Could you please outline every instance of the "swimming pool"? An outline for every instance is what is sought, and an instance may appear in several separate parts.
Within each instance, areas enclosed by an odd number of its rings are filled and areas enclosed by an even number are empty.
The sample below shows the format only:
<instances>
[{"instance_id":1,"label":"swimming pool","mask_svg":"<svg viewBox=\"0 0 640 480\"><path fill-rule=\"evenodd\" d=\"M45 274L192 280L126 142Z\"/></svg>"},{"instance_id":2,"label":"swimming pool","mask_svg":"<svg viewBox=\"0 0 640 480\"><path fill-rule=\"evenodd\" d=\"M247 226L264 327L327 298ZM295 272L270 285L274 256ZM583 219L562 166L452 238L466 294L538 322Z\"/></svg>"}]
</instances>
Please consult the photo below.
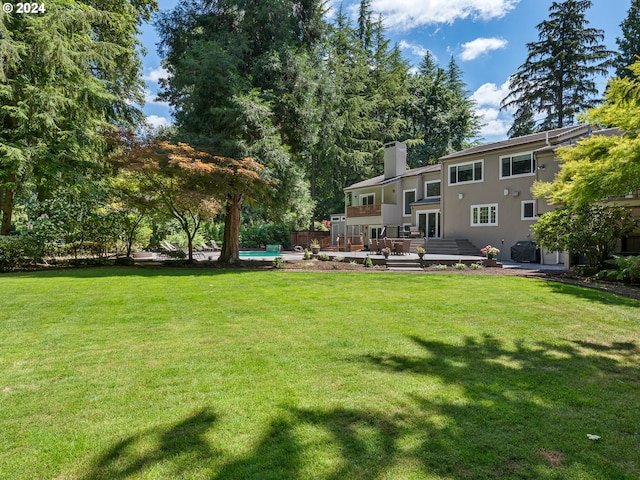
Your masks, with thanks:
<instances>
[{"instance_id":1,"label":"swimming pool","mask_svg":"<svg viewBox=\"0 0 640 480\"><path fill-rule=\"evenodd\" d=\"M280 256L282 252L276 252L256 251L242 251L238 253L241 258L264 257L274 258Z\"/></svg>"}]
</instances>

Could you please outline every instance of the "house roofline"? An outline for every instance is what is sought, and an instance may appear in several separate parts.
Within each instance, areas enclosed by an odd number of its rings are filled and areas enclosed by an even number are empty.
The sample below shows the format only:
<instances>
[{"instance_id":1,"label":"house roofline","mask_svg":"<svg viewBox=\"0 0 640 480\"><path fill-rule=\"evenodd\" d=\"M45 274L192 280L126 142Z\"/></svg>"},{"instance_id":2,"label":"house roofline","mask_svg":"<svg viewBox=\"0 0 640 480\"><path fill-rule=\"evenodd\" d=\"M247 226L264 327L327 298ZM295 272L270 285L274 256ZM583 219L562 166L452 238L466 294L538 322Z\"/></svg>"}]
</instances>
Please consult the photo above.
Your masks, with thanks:
<instances>
[{"instance_id":1,"label":"house roofline","mask_svg":"<svg viewBox=\"0 0 640 480\"><path fill-rule=\"evenodd\" d=\"M587 124L579 124L546 131L509 139L489 143L470 148L444 156L439 158L440 162L462 158L468 156L491 152L507 148L522 146L542 141L546 142L547 146L557 145L570 139L580 137L590 132L593 127Z\"/></svg>"}]
</instances>

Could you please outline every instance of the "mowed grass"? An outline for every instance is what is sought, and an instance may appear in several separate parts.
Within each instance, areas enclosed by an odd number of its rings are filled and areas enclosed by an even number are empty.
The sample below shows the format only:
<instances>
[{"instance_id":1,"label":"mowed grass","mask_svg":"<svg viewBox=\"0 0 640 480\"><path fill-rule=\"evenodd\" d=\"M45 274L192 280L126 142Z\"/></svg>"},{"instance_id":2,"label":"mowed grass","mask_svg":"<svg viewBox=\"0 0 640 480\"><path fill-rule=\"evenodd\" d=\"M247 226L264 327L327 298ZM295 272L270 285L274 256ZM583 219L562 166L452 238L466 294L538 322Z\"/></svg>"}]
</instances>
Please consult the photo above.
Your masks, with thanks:
<instances>
[{"instance_id":1,"label":"mowed grass","mask_svg":"<svg viewBox=\"0 0 640 480\"><path fill-rule=\"evenodd\" d=\"M533 279L482 275L424 275L263 271L235 272L165 269L101 268L0 275L0 479L495 479L640 479L640 303L591 290Z\"/></svg>"}]
</instances>

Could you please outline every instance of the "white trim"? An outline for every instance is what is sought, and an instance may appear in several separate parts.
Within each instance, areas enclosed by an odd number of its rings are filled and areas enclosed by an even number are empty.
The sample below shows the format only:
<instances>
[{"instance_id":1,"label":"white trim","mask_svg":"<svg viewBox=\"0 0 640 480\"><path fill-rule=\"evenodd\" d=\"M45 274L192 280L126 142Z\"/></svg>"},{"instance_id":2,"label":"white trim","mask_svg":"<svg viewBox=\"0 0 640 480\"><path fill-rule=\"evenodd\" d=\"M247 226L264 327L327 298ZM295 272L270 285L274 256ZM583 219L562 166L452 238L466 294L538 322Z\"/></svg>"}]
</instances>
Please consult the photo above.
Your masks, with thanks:
<instances>
[{"instance_id":1,"label":"white trim","mask_svg":"<svg viewBox=\"0 0 640 480\"><path fill-rule=\"evenodd\" d=\"M367 203L367 205L371 205L375 204L375 192L371 193L368 193L360 194L360 206L365 206L362 202L364 197L373 197L373 202L371 203Z\"/></svg>"},{"instance_id":2,"label":"white trim","mask_svg":"<svg viewBox=\"0 0 640 480\"><path fill-rule=\"evenodd\" d=\"M424 183L424 199L431 199L440 198L442 194L442 183L440 179L436 180L426 181ZM434 183L440 184L440 194L436 196L427 196L427 192L428 190L427 185L430 184L436 184Z\"/></svg>"},{"instance_id":3,"label":"white trim","mask_svg":"<svg viewBox=\"0 0 640 480\"><path fill-rule=\"evenodd\" d=\"M449 165L447 169L447 185L450 186L464 185L472 183L480 183L484 181L485 174L484 163L484 159L479 159L481 160L477 160ZM474 179L469 181L457 181L451 184L451 171L453 167L458 168L462 166L471 165L472 169L475 175L475 164L480 162L481 166L481 174L482 178L479 180ZM456 172L456 179L458 174Z\"/></svg>"},{"instance_id":4,"label":"white trim","mask_svg":"<svg viewBox=\"0 0 640 480\"><path fill-rule=\"evenodd\" d=\"M499 158L499 179L501 180L532 176L535 175L535 157L531 151L527 151L508 155L504 155ZM529 155L531 160L531 172L522 174L510 175L504 176L503 173L502 163L504 158L510 158L510 170L512 170L512 165L513 157L519 156L523 156L525 155Z\"/></svg>"},{"instance_id":5,"label":"white trim","mask_svg":"<svg viewBox=\"0 0 640 480\"><path fill-rule=\"evenodd\" d=\"M470 227L477 227L498 226L498 203L492 204L486 204L470 205ZM474 223L474 209L478 209L478 220L480 220L480 214L479 210L483 208L488 208L488 223ZM491 211L495 206L495 222L491 222Z\"/></svg>"},{"instance_id":6,"label":"white trim","mask_svg":"<svg viewBox=\"0 0 640 480\"><path fill-rule=\"evenodd\" d=\"M419 228L419 217L421 214L427 216L426 220L425 218L425 231L424 233L426 238L434 238L438 239L441 238L442 232L442 224L441 226L442 216L441 209L434 209L422 210L416 211L415 223ZM428 227L428 214L435 214L437 219L437 226L436 237L428 237L428 231L426 231Z\"/></svg>"},{"instance_id":7,"label":"white trim","mask_svg":"<svg viewBox=\"0 0 640 480\"><path fill-rule=\"evenodd\" d=\"M536 220L540 217L538 217L537 208L537 204L536 200L524 200L522 201L521 202L521 220L524 221L529 221ZM533 216L531 217L525 217L525 205L527 205L528 204L532 204L533 206Z\"/></svg>"},{"instance_id":8,"label":"white trim","mask_svg":"<svg viewBox=\"0 0 640 480\"><path fill-rule=\"evenodd\" d=\"M409 202L414 204L417 199L417 189L406 189L408 190L403 190L402 199L403 197L403 205L402 216L405 217L409 217L411 216L410 205L406 204L406 193L409 192L413 192L414 194L414 198L413 202ZM407 209L407 206L409 207L409 213L406 213Z\"/></svg>"}]
</instances>

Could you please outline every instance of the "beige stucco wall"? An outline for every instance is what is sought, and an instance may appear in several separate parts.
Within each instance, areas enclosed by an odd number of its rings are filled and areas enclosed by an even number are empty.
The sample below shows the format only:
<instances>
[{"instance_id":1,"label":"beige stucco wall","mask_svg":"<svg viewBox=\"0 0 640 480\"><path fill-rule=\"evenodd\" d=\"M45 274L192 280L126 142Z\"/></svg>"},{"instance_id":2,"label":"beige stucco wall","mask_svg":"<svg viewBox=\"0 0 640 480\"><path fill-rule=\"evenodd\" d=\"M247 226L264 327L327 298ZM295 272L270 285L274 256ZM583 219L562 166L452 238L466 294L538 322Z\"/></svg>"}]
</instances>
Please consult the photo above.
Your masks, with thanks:
<instances>
[{"instance_id":1,"label":"beige stucco wall","mask_svg":"<svg viewBox=\"0 0 640 480\"><path fill-rule=\"evenodd\" d=\"M486 152L480 156L471 156L443 162L442 179L442 237L452 239L469 239L478 249L490 244L502 249L501 259L506 260L510 259L510 247L522 240L533 240L530 229L535 220L522 220L522 202L535 200L538 215L553 209L543 200L534 198L530 190L535 180L551 181L558 170L558 165L551 152L536 155L536 166L545 168L536 168L534 174L500 179L501 156L514 155L530 152L543 147L544 143L512 149L504 149L494 152ZM482 181L473 183L449 184L449 166L483 159L484 164ZM498 225L471 226L472 206L498 204ZM557 257L553 255L546 260L555 262Z\"/></svg>"}]
</instances>

